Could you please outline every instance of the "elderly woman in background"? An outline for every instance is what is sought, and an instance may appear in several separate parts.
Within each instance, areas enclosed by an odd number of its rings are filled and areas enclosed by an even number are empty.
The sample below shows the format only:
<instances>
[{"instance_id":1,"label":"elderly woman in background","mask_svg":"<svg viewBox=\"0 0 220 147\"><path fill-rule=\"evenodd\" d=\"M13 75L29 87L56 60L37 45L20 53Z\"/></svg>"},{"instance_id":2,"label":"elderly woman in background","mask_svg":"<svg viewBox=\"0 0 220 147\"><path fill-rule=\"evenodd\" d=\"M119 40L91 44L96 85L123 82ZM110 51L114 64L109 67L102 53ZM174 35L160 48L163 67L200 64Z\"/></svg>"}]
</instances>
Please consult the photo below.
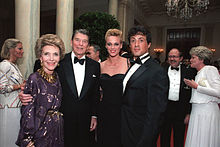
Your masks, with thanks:
<instances>
[{"instance_id":1,"label":"elderly woman in background","mask_svg":"<svg viewBox=\"0 0 220 147\"><path fill-rule=\"evenodd\" d=\"M33 98L31 102L27 105L22 107L21 127L18 138L16 144L22 147L64 147L63 132L63 121L62 114L58 111L61 104L62 90L58 75L54 70L57 66L59 62L64 56L65 49L63 41L56 35L50 34L46 34L39 38L36 43L35 49L37 58L39 58L41 62L41 68L34 73L30 75L26 83L24 90L24 94L30 94Z\"/></svg>"},{"instance_id":2,"label":"elderly woman in background","mask_svg":"<svg viewBox=\"0 0 220 147\"><path fill-rule=\"evenodd\" d=\"M22 42L17 39L10 38L12 39L7 39L4 43L2 47L1 54L1 58L2 56L3 60L0 64L0 147L11 147L15 146L15 141L19 130L20 110L21 104L18 95L20 88L24 85L24 81L21 73L16 64L17 60L18 59L23 57L23 53L24 53L23 49Z\"/></svg>"},{"instance_id":3,"label":"elderly woman in background","mask_svg":"<svg viewBox=\"0 0 220 147\"><path fill-rule=\"evenodd\" d=\"M220 143L220 111L218 106L218 102L220 102L220 77L218 71L214 66L209 66L212 55L212 52L207 48L203 46L199 46L197 47L193 47L190 51L191 58L190 60L192 68L196 68L198 72L195 78L195 81L193 80L184 79L185 83L189 86L193 88L192 91L192 96L190 101L192 104L192 109L188 129L185 147L219 147Z\"/></svg>"},{"instance_id":4,"label":"elderly woman in background","mask_svg":"<svg viewBox=\"0 0 220 147\"><path fill-rule=\"evenodd\" d=\"M122 85L124 76L130 65L129 60L120 56L119 53L122 47L122 32L117 29L110 29L106 32L105 37L107 51L109 55L107 59L103 62L101 62L101 71L100 80L101 88L103 92L103 96L100 102L99 108L98 123L98 143L99 147L121 147L121 104L123 84Z\"/></svg>"}]
</instances>

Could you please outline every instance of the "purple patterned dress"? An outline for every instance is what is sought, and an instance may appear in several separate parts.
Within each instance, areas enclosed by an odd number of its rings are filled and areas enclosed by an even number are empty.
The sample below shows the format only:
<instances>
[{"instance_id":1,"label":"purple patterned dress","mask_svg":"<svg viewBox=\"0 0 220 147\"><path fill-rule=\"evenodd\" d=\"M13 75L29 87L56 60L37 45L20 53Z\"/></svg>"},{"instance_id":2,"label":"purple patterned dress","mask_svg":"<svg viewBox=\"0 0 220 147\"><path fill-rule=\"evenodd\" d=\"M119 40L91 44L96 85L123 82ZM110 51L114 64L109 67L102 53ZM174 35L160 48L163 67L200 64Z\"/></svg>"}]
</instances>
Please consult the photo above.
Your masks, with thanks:
<instances>
[{"instance_id":1,"label":"purple patterned dress","mask_svg":"<svg viewBox=\"0 0 220 147\"><path fill-rule=\"evenodd\" d=\"M22 114L20 125L20 130L16 144L22 147L26 147L30 141L34 142L35 147L64 147L63 130L63 121L62 114L58 111L61 104L62 92L61 86L58 77L55 83L50 83L43 78L38 72L34 72L36 73L31 74L26 84L24 92L33 95L33 100L30 104L26 106L22 106L21 110Z\"/></svg>"}]
</instances>

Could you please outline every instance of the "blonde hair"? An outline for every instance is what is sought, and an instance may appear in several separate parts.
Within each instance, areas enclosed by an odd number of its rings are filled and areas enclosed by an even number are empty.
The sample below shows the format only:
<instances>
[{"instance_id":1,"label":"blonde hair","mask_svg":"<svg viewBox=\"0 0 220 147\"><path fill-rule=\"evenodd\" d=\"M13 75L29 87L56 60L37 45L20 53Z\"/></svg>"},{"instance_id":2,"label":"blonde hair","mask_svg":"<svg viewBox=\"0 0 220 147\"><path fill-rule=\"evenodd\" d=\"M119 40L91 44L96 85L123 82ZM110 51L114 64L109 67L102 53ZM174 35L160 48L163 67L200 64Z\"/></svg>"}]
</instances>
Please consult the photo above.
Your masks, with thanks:
<instances>
[{"instance_id":1,"label":"blonde hair","mask_svg":"<svg viewBox=\"0 0 220 147\"><path fill-rule=\"evenodd\" d=\"M20 40L14 38L10 38L6 40L5 41L2 47L1 54L1 58L4 59L9 59L10 57L10 51L8 50L13 49L15 49L17 46L17 44L22 43Z\"/></svg>"},{"instance_id":2,"label":"blonde hair","mask_svg":"<svg viewBox=\"0 0 220 147\"><path fill-rule=\"evenodd\" d=\"M44 34L46 35L42 35L36 42L35 49L35 53L37 58L40 58L42 53L42 49L43 47L48 45L53 46L55 46L59 48L60 54L60 59L63 59L64 57L65 52L65 48L64 44L62 40L58 35L52 34Z\"/></svg>"},{"instance_id":3,"label":"blonde hair","mask_svg":"<svg viewBox=\"0 0 220 147\"><path fill-rule=\"evenodd\" d=\"M122 42L122 31L121 31L117 29L110 29L106 32L105 36L105 40L107 40L107 37L112 36L118 36L119 37L121 42Z\"/></svg>"},{"instance_id":4,"label":"blonde hair","mask_svg":"<svg viewBox=\"0 0 220 147\"><path fill-rule=\"evenodd\" d=\"M189 53L191 54L189 55L194 55L198 57L200 60L204 60L203 64L204 63L206 65L210 64L212 56L212 51L206 47L204 46L198 46L196 47L192 47Z\"/></svg>"}]
</instances>

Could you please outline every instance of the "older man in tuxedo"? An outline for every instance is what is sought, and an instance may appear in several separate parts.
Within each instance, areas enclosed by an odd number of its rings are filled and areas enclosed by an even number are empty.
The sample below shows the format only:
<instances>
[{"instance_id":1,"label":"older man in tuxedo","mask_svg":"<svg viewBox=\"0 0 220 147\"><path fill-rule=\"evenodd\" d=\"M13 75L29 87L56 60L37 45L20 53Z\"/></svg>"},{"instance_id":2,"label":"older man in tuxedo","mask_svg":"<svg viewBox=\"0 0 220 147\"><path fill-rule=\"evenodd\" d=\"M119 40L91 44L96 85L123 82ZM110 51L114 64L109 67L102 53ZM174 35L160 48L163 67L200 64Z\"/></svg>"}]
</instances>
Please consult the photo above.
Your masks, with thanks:
<instances>
[{"instance_id":1,"label":"older man in tuxedo","mask_svg":"<svg viewBox=\"0 0 220 147\"><path fill-rule=\"evenodd\" d=\"M85 56L89 43L89 35L87 30L83 29L78 29L80 30L75 30L71 40L72 52L66 54L64 58L60 63L60 65L57 69L62 88L63 96L60 110L64 115L64 141L65 147L90 147L93 143L92 139L90 132L95 130L97 123L96 106L100 97L98 79L100 75L100 67L99 63ZM31 96L27 94L23 94L22 91L19 95L21 100L24 105L31 101Z\"/></svg>"},{"instance_id":2,"label":"older man in tuxedo","mask_svg":"<svg viewBox=\"0 0 220 147\"><path fill-rule=\"evenodd\" d=\"M96 105L100 97L98 84L98 80L100 73L100 67L99 63L85 56L85 54L89 44L89 35L87 30L83 29L78 29L80 30L75 30L71 40L72 52L68 53L65 57L61 62L58 71L59 76L63 92L63 97L61 107L61 111L64 115L64 139L65 147L73 147L71 146L84 147L91 146L90 136L89 132L94 130L97 124L96 115Z\"/></svg>"},{"instance_id":3,"label":"older man in tuxedo","mask_svg":"<svg viewBox=\"0 0 220 147\"><path fill-rule=\"evenodd\" d=\"M170 147L170 143L171 131L173 128L174 140L174 147L184 147L184 143L185 125L188 123L191 106L189 102L191 97L191 88L187 87L184 82L183 79L185 78L189 79L193 79L196 73L196 72L182 64L181 65L182 58L183 60L182 53L176 48L174 48L169 51L168 56L168 61L169 65L164 67L167 72L169 77L170 83L169 93L168 98L168 103L167 108L165 114L165 120L162 126L161 133L161 147Z\"/></svg>"},{"instance_id":4,"label":"older man in tuxedo","mask_svg":"<svg viewBox=\"0 0 220 147\"><path fill-rule=\"evenodd\" d=\"M167 102L167 98L169 82L167 74L160 66L160 65L153 60L149 55L148 50L151 45L151 36L150 32L146 30L143 26L138 26L131 28L128 34L128 38L130 45L131 50L135 58L136 58L135 63L128 71L124 79L123 84L123 89L122 106L121 110L122 118L121 122L122 124L122 141L123 147L155 147L159 131L160 123L162 119L162 115L166 108Z\"/></svg>"}]
</instances>

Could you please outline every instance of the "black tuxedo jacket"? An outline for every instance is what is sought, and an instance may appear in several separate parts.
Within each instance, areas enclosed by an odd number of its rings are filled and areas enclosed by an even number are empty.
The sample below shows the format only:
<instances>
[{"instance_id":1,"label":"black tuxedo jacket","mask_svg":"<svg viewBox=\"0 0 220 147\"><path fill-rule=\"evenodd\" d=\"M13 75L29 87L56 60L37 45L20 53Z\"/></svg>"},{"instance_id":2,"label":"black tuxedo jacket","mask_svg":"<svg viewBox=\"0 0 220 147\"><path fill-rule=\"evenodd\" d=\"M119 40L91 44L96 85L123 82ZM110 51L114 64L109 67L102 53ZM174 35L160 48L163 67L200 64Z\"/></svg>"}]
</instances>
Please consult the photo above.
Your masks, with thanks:
<instances>
[{"instance_id":1,"label":"black tuxedo jacket","mask_svg":"<svg viewBox=\"0 0 220 147\"><path fill-rule=\"evenodd\" d=\"M191 68L186 68L186 66L185 65L181 65L180 68L180 76L181 74L180 81L179 97L179 101L175 102L168 100L168 104L167 109L165 114L167 118L174 118L183 121L186 115L189 114L190 114L191 108L191 104L189 103L191 96L191 88L185 88L186 86L184 82L184 78L189 79L194 79L196 72L196 71ZM168 74L168 70L170 66L171 65L169 65L165 67L165 69L167 72Z\"/></svg>"},{"instance_id":2,"label":"black tuxedo jacket","mask_svg":"<svg viewBox=\"0 0 220 147\"><path fill-rule=\"evenodd\" d=\"M85 76L83 85L80 96L78 96L75 80L74 72L73 71L78 69L73 69L72 61L71 57L71 53L67 53L65 57L60 63L60 65L57 70L60 80L62 87L63 96L60 110L64 115L64 135L65 145L71 143L72 141L72 147L74 144L74 133L79 136L84 132L89 133L90 122L91 120L91 116L96 116L96 109L97 103L100 97L98 84L98 80L100 75L100 67L99 63L87 57L86 56L85 67ZM88 137L88 133L83 136ZM85 143L87 139L85 137ZM76 133L80 133L81 134L76 134Z\"/></svg>"},{"instance_id":3,"label":"black tuxedo jacket","mask_svg":"<svg viewBox=\"0 0 220 147\"><path fill-rule=\"evenodd\" d=\"M136 71L130 78L127 83L123 96L122 103L122 141L123 147L151 147L156 146L156 143L159 131L159 128L163 113L165 111L167 103L167 99L169 84L169 80L167 74L163 68L157 63L152 59L150 58L139 68Z\"/></svg>"}]
</instances>

